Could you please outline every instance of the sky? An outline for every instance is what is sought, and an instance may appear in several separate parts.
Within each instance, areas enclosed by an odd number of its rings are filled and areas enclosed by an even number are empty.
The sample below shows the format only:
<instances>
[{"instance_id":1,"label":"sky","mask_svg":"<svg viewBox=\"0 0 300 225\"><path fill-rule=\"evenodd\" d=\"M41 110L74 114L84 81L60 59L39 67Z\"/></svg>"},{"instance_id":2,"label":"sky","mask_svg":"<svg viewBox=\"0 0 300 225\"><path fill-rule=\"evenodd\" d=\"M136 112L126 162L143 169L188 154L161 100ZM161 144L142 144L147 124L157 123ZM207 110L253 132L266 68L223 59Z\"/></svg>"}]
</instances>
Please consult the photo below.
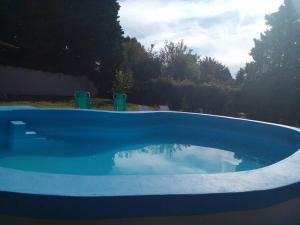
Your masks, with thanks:
<instances>
[{"instance_id":1,"label":"sky","mask_svg":"<svg viewBox=\"0 0 300 225\"><path fill-rule=\"evenodd\" d=\"M254 46L253 39L260 37L260 33L266 30L267 26L264 19L265 15L277 11L283 0L119 0L121 7L119 14L122 27L126 36L135 37L147 48L154 44L157 50L167 41L179 42L183 39L186 45L200 55L213 57L229 67L233 75L248 62L252 60L249 54L250 50Z\"/></svg>"}]
</instances>

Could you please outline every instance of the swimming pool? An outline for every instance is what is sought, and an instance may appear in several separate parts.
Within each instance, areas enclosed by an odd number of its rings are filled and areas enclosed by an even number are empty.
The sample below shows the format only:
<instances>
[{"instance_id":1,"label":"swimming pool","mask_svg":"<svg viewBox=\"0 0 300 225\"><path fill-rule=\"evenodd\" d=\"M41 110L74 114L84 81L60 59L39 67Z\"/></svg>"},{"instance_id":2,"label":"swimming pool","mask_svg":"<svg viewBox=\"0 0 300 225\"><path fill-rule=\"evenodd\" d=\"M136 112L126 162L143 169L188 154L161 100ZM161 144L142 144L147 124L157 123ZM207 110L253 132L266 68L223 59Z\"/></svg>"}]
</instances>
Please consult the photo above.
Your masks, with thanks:
<instances>
[{"instance_id":1,"label":"swimming pool","mask_svg":"<svg viewBox=\"0 0 300 225\"><path fill-rule=\"evenodd\" d=\"M127 224L134 224L132 218L161 218L184 217L190 217L231 212L241 212L265 209L300 198L300 134L299 129L280 125L201 114L170 112L121 113L88 110L7 108L0 110L0 195L1 202L0 215L11 217L74 220L132 219Z\"/></svg>"}]
</instances>

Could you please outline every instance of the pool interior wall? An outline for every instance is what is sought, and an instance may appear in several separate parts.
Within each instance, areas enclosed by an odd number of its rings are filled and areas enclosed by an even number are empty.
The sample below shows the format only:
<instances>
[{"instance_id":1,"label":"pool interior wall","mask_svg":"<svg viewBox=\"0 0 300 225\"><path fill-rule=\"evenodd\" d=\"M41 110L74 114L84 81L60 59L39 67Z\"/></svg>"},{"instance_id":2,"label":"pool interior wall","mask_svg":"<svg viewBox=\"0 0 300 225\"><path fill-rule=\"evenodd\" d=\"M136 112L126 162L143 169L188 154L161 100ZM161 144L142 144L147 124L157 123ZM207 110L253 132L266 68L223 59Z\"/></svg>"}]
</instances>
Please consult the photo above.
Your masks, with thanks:
<instances>
[{"instance_id":1,"label":"pool interior wall","mask_svg":"<svg viewBox=\"0 0 300 225\"><path fill-rule=\"evenodd\" d=\"M149 141L160 138L173 137L175 141L186 141L190 144L200 144L223 149L227 147L232 149L232 141L236 147L235 153L250 154L256 157L269 161L269 165L263 168L232 173L177 175L164 175L98 176L46 173L32 172L0 167L0 215L11 217L46 219L77 219L81 220L178 217L178 216L191 217L199 215L212 215L239 211L258 210L269 208L295 200L300 197L300 155L299 150L300 142L299 129L272 124L207 115L168 112L154 113L114 113L79 110L60 110L14 109L0 111L0 145L9 147L10 121L24 121L30 130L53 139L58 139L63 137L64 141L76 142L96 142L101 141L108 145L112 143L118 145L143 139L145 134ZM288 224L293 224L298 217L292 217L295 219ZM286 212L285 218L293 216Z\"/></svg>"}]
</instances>

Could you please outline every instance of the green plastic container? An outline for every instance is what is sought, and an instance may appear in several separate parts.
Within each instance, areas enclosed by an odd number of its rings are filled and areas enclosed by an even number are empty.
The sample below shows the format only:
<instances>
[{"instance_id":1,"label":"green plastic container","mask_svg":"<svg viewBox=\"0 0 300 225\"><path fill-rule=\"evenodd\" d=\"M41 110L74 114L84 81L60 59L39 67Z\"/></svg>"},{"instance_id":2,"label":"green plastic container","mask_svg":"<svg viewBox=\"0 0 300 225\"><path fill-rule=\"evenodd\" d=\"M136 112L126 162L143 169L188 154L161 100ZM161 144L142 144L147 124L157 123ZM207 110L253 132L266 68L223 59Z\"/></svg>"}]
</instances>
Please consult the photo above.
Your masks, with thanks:
<instances>
[{"instance_id":1,"label":"green plastic container","mask_svg":"<svg viewBox=\"0 0 300 225\"><path fill-rule=\"evenodd\" d=\"M78 91L76 92L75 93L75 108L84 109L90 109L90 93L85 91Z\"/></svg>"},{"instance_id":2,"label":"green plastic container","mask_svg":"<svg viewBox=\"0 0 300 225\"><path fill-rule=\"evenodd\" d=\"M126 94L122 93L115 93L113 98L114 110L117 111L126 111Z\"/></svg>"}]
</instances>

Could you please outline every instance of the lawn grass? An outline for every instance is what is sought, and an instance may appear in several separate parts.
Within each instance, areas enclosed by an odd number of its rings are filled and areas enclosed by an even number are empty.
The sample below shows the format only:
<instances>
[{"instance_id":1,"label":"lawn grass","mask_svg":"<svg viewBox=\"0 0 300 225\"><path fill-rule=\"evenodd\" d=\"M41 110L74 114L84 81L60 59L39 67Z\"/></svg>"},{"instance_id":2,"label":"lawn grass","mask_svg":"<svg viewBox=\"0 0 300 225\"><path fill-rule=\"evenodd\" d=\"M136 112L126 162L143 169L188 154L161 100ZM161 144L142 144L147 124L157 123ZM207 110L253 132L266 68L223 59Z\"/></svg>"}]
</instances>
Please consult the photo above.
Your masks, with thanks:
<instances>
[{"instance_id":1,"label":"lawn grass","mask_svg":"<svg viewBox=\"0 0 300 225\"><path fill-rule=\"evenodd\" d=\"M60 99L50 100L35 100L32 99L28 100L10 100L0 101L0 106L21 105L31 106L39 108L74 108L74 100L66 99L58 100ZM91 109L106 110L112 111L113 109L113 104L111 99L96 98L92 98L91 101ZM130 111L139 111L139 107L137 104L129 103L127 105L127 110Z\"/></svg>"}]
</instances>

